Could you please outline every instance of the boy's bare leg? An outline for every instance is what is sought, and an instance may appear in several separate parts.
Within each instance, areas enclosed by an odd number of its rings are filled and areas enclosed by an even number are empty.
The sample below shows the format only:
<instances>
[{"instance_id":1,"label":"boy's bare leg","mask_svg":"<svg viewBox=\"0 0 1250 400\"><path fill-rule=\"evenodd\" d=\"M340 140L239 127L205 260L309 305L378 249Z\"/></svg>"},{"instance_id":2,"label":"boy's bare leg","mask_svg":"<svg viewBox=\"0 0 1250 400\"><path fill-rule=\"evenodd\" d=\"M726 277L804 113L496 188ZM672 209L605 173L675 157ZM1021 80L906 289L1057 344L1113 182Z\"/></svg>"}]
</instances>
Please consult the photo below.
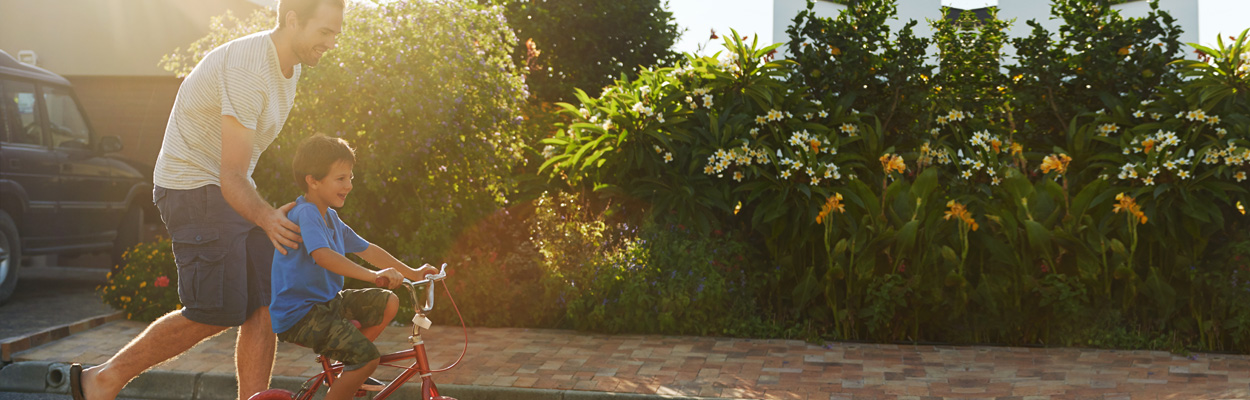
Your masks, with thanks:
<instances>
[{"instance_id":1,"label":"boy's bare leg","mask_svg":"<svg viewBox=\"0 0 1250 400\"><path fill-rule=\"evenodd\" d=\"M377 325L368 327L362 327L361 332L371 341L375 341L385 328L394 318L397 313L399 304L398 299L394 293L391 293L387 303L383 318L381 323Z\"/></svg>"},{"instance_id":2,"label":"boy's bare leg","mask_svg":"<svg viewBox=\"0 0 1250 400\"><path fill-rule=\"evenodd\" d=\"M254 394L268 389L272 373L276 349L276 335L272 330L270 316L268 307L261 307L253 312L240 328L236 343L236 373L240 400L246 400Z\"/></svg>"},{"instance_id":3,"label":"boy's bare leg","mask_svg":"<svg viewBox=\"0 0 1250 400\"><path fill-rule=\"evenodd\" d=\"M379 359L374 359L364 366L355 370L342 372L326 394L324 400L351 400L356 392L370 375L375 371L379 363Z\"/></svg>"},{"instance_id":4,"label":"boy's bare leg","mask_svg":"<svg viewBox=\"0 0 1250 400\"><path fill-rule=\"evenodd\" d=\"M204 340L224 331L227 327L204 324L192 321L182 316L181 311L173 311L158 319L132 340L116 354L103 364L84 370L82 376L83 393L88 400L113 400L126 384L138 375L156 365L179 355Z\"/></svg>"}]
</instances>

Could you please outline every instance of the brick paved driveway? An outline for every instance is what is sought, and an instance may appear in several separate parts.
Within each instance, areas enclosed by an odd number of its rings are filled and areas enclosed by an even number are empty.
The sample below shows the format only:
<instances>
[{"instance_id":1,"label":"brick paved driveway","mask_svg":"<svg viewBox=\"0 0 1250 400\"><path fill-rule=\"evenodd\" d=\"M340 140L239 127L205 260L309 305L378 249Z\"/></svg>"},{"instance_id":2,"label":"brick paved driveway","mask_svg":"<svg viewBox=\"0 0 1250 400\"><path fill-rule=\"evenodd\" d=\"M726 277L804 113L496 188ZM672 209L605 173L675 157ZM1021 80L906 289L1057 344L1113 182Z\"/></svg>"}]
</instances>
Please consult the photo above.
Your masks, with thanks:
<instances>
[{"instance_id":1,"label":"brick paved driveway","mask_svg":"<svg viewBox=\"0 0 1250 400\"><path fill-rule=\"evenodd\" d=\"M1067 349L877 345L835 343L824 347L798 341L630 335L600 335L558 330L471 328L469 354L459 368L434 376L439 383L734 398L825 399L877 398L884 399L967 398L1070 399L1098 398L1151 399L1250 398L1250 356L1198 354L1194 360L1164 352ZM15 355L17 360L75 361L99 364L142 330L144 324L119 320ZM182 357L161 365L157 369L233 373L233 331L199 345ZM434 365L450 364L460 353L464 339L459 327L441 327L424 335ZM311 376L317 368L310 350L283 343L280 347L275 376ZM407 344L407 328L389 327L378 341L383 352L403 349ZM389 379L397 374L397 370L383 367L378 376Z\"/></svg>"}]
</instances>

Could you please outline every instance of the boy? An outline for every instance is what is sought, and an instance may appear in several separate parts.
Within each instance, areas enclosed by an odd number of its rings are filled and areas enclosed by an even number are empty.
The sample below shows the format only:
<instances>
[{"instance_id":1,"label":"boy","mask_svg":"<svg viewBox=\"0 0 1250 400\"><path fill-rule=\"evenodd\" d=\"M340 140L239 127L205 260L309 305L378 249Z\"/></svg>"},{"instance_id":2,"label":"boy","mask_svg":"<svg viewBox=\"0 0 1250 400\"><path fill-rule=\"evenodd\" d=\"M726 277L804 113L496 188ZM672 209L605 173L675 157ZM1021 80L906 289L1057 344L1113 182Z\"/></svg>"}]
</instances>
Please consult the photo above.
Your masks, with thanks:
<instances>
[{"instance_id":1,"label":"boy","mask_svg":"<svg viewBox=\"0 0 1250 400\"><path fill-rule=\"evenodd\" d=\"M427 273L435 273L436 269L428 264L413 270L383 249L364 240L339 219L333 208L341 208L352 187L354 151L344 140L315 134L299 146L293 164L294 177L306 195L299 197L287 217L299 226L303 241L299 248L286 254L275 251L273 259L271 317L273 330L280 340L312 348L317 353L345 364L344 371L326 395L327 400L349 399L367 379L373 387L381 383L368 378L378 365L380 353L372 343L394 317L398 308L398 299L391 291L380 288L343 290L344 276L368 282L386 277L392 289L404 279L419 280ZM365 268L345 258L345 253L353 253L381 269L376 271ZM352 320L360 321L360 329L353 325Z\"/></svg>"}]
</instances>

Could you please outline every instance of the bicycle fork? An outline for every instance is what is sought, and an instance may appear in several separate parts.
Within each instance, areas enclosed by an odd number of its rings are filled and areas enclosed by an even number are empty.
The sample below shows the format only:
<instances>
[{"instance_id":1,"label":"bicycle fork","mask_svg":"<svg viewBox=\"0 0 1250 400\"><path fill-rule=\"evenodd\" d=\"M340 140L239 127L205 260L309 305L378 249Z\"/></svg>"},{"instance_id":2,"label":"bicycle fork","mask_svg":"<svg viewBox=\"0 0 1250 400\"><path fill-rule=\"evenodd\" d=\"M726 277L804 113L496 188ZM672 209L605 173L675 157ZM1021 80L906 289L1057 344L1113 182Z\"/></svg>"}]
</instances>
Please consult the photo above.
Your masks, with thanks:
<instances>
[{"instance_id":1,"label":"bicycle fork","mask_svg":"<svg viewBox=\"0 0 1250 400\"><path fill-rule=\"evenodd\" d=\"M432 369L429 363L424 342L421 336L421 330L424 328L428 329L433 323L419 311L413 317L413 334L408 338L415 352L416 368L406 370L395 380L406 381L419 373L421 378L421 392L422 400L457 400L450 397L440 395L436 385L432 378ZM393 388L389 387L378 394L376 398L384 398L398 387Z\"/></svg>"}]
</instances>

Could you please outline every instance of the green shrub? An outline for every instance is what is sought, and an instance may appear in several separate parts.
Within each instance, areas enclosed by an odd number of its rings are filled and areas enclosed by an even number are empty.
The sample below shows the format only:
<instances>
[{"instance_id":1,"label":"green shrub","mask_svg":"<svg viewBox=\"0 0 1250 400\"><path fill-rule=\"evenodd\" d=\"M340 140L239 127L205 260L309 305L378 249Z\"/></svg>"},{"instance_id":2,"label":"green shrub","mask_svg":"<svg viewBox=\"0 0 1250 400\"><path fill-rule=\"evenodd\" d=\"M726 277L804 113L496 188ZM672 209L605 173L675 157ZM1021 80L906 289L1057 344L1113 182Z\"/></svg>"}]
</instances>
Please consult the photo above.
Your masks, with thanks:
<instances>
[{"instance_id":1,"label":"green shrub","mask_svg":"<svg viewBox=\"0 0 1250 400\"><path fill-rule=\"evenodd\" d=\"M695 234L687 227L676 225L661 227L648 225L641 228L638 238L626 241L622 247L595 261L585 278L572 287L580 293L566 308L571 326L577 329L614 333L637 333L727 335L749 331L753 317L761 317L761 297L776 284L778 273L776 269L766 272L754 265L762 262L759 256L743 240L716 231L709 237Z\"/></svg>"},{"instance_id":2,"label":"green shrub","mask_svg":"<svg viewBox=\"0 0 1250 400\"><path fill-rule=\"evenodd\" d=\"M516 327L539 328L556 326L563 315L563 309L558 301L564 283L548 267L531 236L535 234L534 207L529 204L519 204L511 208L501 210L463 230L445 261L449 264L447 283L466 322L471 326L492 327ZM436 322L451 324L459 323L443 293L443 288L438 287L436 294L437 313L432 315Z\"/></svg>"},{"instance_id":3,"label":"green shrub","mask_svg":"<svg viewBox=\"0 0 1250 400\"><path fill-rule=\"evenodd\" d=\"M172 311L182 308L178 294L178 272L172 253L171 242L168 238L140 244L126 252L123 257L125 261L120 269L108 274L107 282L97 288L104 302L114 308L125 312L127 319L139 321L152 321Z\"/></svg>"}]
</instances>

